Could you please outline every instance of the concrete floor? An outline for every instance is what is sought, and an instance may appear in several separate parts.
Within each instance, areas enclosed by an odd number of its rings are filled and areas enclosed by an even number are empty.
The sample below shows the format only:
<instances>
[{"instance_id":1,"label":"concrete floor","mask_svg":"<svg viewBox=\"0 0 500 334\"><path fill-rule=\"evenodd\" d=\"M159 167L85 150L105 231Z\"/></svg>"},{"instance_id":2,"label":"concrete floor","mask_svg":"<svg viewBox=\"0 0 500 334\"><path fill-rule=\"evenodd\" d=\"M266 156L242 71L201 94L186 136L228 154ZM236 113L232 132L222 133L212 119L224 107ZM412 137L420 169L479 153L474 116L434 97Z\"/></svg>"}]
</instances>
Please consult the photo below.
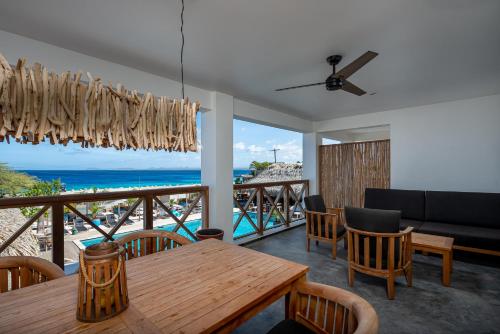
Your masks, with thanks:
<instances>
[{"instance_id":1,"label":"concrete floor","mask_svg":"<svg viewBox=\"0 0 500 334\"><path fill-rule=\"evenodd\" d=\"M395 300L386 299L385 281L357 273L354 286L350 288L347 283L347 252L339 244L337 261L332 259L329 246L321 243L318 247L312 244L310 253L305 252L305 226L297 228L248 244L247 247L276 256L308 265L310 269L308 276L309 280L331 285L352 291L361 296L373 305L379 316L381 333L500 333L500 259L486 256L472 256L465 254L455 254L451 287L441 286L441 261L439 257L418 255L414 255L414 272L413 287L408 288L403 277L397 279ZM284 318L284 303L283 298L238 328L234 333L265 333L275 324Z\"/></svg>"}]
</instances>

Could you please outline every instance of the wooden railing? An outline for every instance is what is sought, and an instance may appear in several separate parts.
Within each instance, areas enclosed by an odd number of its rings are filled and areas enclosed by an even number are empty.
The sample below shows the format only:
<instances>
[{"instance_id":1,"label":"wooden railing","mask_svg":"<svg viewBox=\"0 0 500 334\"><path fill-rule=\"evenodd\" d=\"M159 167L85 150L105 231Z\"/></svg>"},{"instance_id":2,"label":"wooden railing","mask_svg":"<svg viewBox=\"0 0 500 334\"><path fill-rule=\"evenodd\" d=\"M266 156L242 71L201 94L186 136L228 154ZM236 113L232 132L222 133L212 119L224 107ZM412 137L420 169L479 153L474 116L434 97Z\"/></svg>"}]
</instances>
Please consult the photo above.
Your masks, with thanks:
<instances>
[{"instance_id":1,"label":"wooden railing","mask_svg":"<svg viewBox=\"0 0 500 334\"><path fill-rule=\"evenodd\" d=\"M77 194L37 197L20 197L0 199L0 209L34 207L41 208L0 246L0 254L25 231L29 228L51 209L52 225L52 261L64 269L64 213L65 207L94 228L108 240L114 240L114 235L117 231L127 220L132 213L143 203L143 229L148 230L153 229L153 221L154 217L153 208L155 203L165 211L167 215L175 221L176 225L172 231L176 232L182 229L192 238L196 240L196 236L183 224L198 203L202 202L202 224L204 228L209 226L208 186L189 186L185 187L174 187L140 190ZM83 203L130 199L136 199L126 212L110 230L106 232L96 224L88 216L77 210L75 203ZM159 197L166 195L177 195L180 194L194 194L194 198L190 201L181 217L177 217L168 206L161 201Z\"/></svg>"},{"instance_id":2,"label":"wooden railing","mask_svg":"<svg viewBox=\"0 0 500 334\"><path fill-rule=\"evenodd\" d=\"M308 180L295 180L293 181L282 181L262 183L237 184L233 186L233 194L234 206L241 212L233 227L233 232L236 232L243 220L246 219L252 228L252 231L236 236L235 239L237 239L256 234L262 235L266 229L281 226L289 226L292 222L305 218L305 211L302 203L303 197L308 195L309 191L309 184Z\"/></svg>"}]
</instances>

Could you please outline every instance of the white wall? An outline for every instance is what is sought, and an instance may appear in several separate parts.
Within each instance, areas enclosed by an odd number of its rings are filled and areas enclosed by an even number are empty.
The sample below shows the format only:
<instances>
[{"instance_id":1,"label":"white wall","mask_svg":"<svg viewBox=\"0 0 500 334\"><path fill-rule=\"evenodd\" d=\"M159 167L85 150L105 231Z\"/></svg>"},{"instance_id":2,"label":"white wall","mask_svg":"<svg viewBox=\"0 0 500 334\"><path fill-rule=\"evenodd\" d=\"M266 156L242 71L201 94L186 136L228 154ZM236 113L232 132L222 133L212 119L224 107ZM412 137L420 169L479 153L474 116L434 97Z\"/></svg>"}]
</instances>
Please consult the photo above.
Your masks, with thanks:
<instances>
[{"instance_id":1,"label":"white wall","mask_svg":"<svg viewBox=\"0 0 500 334\"><path fill-rule=\"evenodd\" d=\"M324 122L315 123L315 129L320 132L333 131L389 124L391 141L391 188L492 192L500 192L500 95L484 97L436 104L334 119Z\"/></svg>"},{"instance_id":2,"label":"white wall","mask_svg":"<svg viewBox=\"0 0 500 334\"><path fill-rule=\"evenodd\" d=\"M79 70L85 72L90 72L93 76L102 78L104 82L122 83L127 89L136 89L140 92L149 91L156 95L179 97L181 93L181 87L180 83L170 79L79 53L25 37L0 30L0 51L11 64L15 64L18 58L25 57L29 64L38 62L50 69L59 72L69 70L75 72ZM249 103L235 98L234 103L234 109L236 117L259 123L281 128L307 132L312 130L312 122L288 115L284 113ZM185 89L186 95L192 99L199 100L202 106L209 109L211 105L211 91L196 87L186 85Z\"/></svg>"}]
</instances>

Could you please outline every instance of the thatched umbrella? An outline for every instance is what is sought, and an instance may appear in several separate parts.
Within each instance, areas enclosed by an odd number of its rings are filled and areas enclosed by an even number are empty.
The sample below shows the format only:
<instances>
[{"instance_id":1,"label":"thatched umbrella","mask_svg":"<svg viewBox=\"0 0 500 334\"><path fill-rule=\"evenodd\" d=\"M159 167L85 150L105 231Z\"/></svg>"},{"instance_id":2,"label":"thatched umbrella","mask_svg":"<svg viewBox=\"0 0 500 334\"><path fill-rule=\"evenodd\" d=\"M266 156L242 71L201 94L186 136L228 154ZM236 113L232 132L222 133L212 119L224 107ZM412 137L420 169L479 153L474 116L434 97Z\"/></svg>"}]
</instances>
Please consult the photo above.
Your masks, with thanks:
<instances>
[{"instance_id":1,"label":"thatched umbrella","mask_svg":"<svg viewBox=\"0 0 500 334\"><path fill-rule=\"evenodd\" d=\"M40 247L37 239L29 227L25 232L20 235L15 241L0 254L0 256L40 256ZM0 212L0 244L2 244L26 222L26 218L21 213L19 209L2 209Z\"/></svg>"},{"instance_id":2,"label":"thatched umbrella","mask_svg":"<svg viewBox=\"0 0 500 334\"><path fill-rule=\"evenodd\" d=\"M258 175L251 179L244 182L246 184L263 183L281 181L301 180L303 175L302 164L294 163L273 163L266 169L260 172ZM281 187L271 187L265 189L271 196L276 197L279 192ZM302 185L298 184L299 185L293 185L292 188L297 195L301 189Z\"/></svg>"}]
</instances>

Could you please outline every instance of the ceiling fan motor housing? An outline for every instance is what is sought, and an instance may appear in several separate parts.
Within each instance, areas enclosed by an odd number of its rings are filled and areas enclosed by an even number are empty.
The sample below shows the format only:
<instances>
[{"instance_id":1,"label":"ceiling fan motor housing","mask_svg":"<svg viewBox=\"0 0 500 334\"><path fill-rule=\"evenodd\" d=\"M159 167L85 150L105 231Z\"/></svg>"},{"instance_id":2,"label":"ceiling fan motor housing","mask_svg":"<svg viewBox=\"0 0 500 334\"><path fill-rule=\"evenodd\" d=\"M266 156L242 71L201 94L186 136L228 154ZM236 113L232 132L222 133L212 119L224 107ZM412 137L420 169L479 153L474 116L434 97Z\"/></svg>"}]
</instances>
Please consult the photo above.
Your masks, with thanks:
<instances>
[{"instance_id":1,"label":"ceiling fan motor housing","mask_svg":"<svg viewBox=\"0 0 500 334\"><path fill-rule=\"evenodd\" d=\"M332 91L334 91L342 88L343 84L343 82L341 78L337 78L333 76L331 76L326 79L326 86L327 90Z\"/></svg>"}]
</instances>

